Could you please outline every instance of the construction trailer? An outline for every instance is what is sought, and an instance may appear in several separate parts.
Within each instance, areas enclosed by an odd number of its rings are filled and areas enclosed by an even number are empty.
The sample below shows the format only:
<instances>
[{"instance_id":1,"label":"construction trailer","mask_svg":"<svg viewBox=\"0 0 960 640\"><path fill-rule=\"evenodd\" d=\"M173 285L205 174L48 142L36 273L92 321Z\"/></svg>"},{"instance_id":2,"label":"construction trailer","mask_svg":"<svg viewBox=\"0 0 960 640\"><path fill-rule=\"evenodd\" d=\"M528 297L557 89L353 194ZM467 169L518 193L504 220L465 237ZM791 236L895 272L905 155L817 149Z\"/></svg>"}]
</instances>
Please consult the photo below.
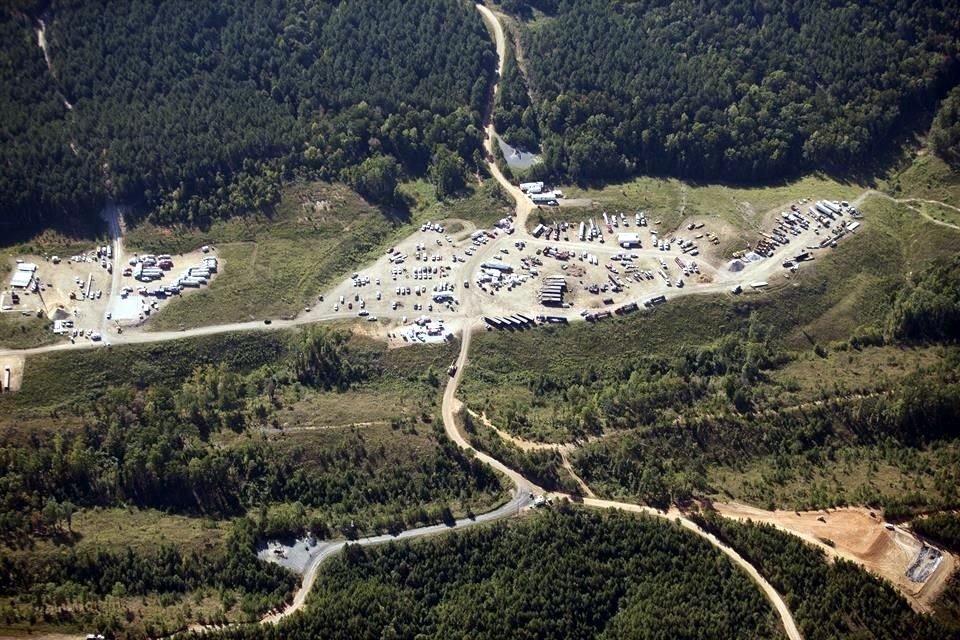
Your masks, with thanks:
<instances>
[{"instance_id":1,"label":"construction trailer","mask_svg":"<svg viewBox=\"0 0 960 640\"><path fill-rule=\"evenodd\" d=\"M620 233L618 236L618 244L622 247L626 249L632 248L640 246L640 236L636 233Z\"/></svg>"},{"instance_id":2,"label":"construction trailer","mask_svg":"<svg viewBox=\"0 0 960 640\"><path fill-rule=\"evenodd\" d=\"M834 203L830 201L822 201L817 204L821 204L828 210L833 214L837 216L841 215L841 211L839 206Z\"/></svg>"},{"instance_id":3,"label":"construction trailer","mask_svg":"<svg viewBox=\"0 0 960 640\"><path fill-rule=\"evenodd\" d=\"M548 192L544 193L541 193L530 195L531 201L535 204L544 204L554 206L559 205L558 198L554 192Z\"/></svg>"},{"instance_id":4,"label":"construction trailer","mask_svg":"<svg viewBox=\"0 0 960 640\"><path fill-rule=\"evenodd\" d=\"M543 191L545 186L544 182L528 182L524 183L520 183L519 188L520 186L521 191L528 194L541 194Z\"/></svg>"}]
</instances>

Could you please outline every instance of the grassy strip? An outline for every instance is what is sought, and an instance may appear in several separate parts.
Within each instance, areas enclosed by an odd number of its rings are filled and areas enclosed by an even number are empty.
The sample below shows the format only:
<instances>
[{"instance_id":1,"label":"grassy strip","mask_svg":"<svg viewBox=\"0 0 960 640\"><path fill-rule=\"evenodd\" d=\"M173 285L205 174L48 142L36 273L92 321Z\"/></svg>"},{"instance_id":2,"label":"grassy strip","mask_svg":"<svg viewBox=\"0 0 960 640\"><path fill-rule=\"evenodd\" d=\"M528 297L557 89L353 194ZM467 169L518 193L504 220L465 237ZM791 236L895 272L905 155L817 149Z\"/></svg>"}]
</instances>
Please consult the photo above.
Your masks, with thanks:
<instances>
[{"instance_id":1,"label":"grassy strip","mask_svg":"<svg viewBox=\"0 0 960 640\"><path fill-rule=\"evenodd\" d=\"M829 178L811 175L795 181L765 186L744 186L688 183L673 179L641 177L627 183L613 184L595 188L572 186L564 187L566 198L588 198L600 204L600 211L620 210L631 214L639 210L646 210L651 221L660 219L664 230L674 229L687 216L715 216L741 230L754 229L768 211L803 198L849 200L864 190L858 185L843 184Z\"/></svg>"},{"instance_id":2,"label":"grassy strip","mask_svg":"<svg viewBox=\"0 0 960 640\"><path fill-rule=\"evenodd\" d=\"M32 315L28 317L16 312L0 313L0 348L21 349L52 344L63 340L50 331L50 321Z\"/></svg>"},{"instance_id":3,"label":"grassy strip","mask_svg":"<svg viewBox=\"0 0 960 640\"><path fill-rule=\"evenodd\" d=\"M225 363L233 371L248 371L264 365L284 361L290 354L292 332L265 332L261 333L229 333L151 344L117 346L110 348L48 353L32 356L26 360L23 384L18 393L0 397L0 406L4 411L63 407L97 398L109 387L132 385L142 388L157 384L177 384L200 365Z\"/></svg>"}]
</instances>

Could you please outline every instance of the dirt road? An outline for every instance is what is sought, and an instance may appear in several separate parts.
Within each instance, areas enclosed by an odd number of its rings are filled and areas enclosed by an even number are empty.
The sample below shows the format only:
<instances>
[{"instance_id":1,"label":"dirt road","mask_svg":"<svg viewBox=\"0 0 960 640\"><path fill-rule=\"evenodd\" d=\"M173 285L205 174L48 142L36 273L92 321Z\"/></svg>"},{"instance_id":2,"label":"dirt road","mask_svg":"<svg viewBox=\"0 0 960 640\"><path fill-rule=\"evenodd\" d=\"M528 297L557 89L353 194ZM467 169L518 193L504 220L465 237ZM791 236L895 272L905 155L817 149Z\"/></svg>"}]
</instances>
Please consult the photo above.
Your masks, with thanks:
<instances>
[{"instance_id":1,"label":"dirt road","mask_svg":"<svg viewBox=\"0 0 960 640\"><path fill-rule=\"evenodd\" d=\"M494 34L495 44L498 57L497 78L493 88L490 111L487 115L485 130L486 135L484 145L490 172L504 190L512 196L516 202L516 224L519 236L527 236L527 219L535 206L518 187L510 182L501 172L494 161L494 149L496 132L493 125L492 112L500 85L499 79L502 75L506 53L506 40L502 26L492 11L482 4L475 5Z\"/></svg>"},{"instance_id":2,"label":"dirt road","mask_svg":"<svg viewBox=\"0 0 960 640\"><path fill-rule=\"evenodd\" d=\"M937 205L960 213L960 209L956 206L943 202L934 200L915 198L896 198L885 193L871 189L869 189L855 199L851 204L859 208L868 197L879 197L900 204L904 204L927 220L938 225L955 230L960 231L960 226L955 225L944 221L938 220L919 208L912 206L912 203L931 204Z\"/></svg>"}]
</instances>

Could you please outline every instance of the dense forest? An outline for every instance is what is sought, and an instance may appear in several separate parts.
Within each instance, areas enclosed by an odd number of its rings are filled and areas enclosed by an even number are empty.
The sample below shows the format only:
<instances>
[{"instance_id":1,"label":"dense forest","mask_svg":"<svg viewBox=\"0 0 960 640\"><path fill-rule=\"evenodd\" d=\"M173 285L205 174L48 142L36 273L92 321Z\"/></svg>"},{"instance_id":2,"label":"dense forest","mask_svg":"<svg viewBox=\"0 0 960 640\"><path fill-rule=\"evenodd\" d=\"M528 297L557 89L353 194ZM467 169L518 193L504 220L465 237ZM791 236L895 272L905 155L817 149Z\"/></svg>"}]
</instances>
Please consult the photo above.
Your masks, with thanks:
<instances>
[{"instance_id":1,"label":"dense forest","mask_svg":"<svg viewBox=\"0 0 960 640\"><path fill-rule=\"evenodd\" d=\"M512 46L507 46L503 69L493 115L493 122L498 135L510 145L524 150L535 151L539 146L539 131L536 114L530 98L528 86L519 66Z\"/></svg>"},{"instance_id":2,"label":"dense forest","mask_svg":"<svg viewBox=\"0 0 960 640\"><path fill-rule=\"evenodd\" d=\"M481 143L480 119L495 61L493 48L476 10L456 0L314 2L258 0L240 5L222 0L115 3L61 0L27 16L8 7L1 9L4 49L0 136L3 166L14 167L0 182L0 210L4 221L49 222L62 213L78 213L106 197L141 204L157 222L204 222L277 202L281 180L296 174L342 179L361 187L376 183L365 195L389 201L394 193L375 178L390 180L395 165L413 175L424 175L439 150L447 149L472 165ZM44 18L52 68L48 72L34 28Z\"/></svg>"},{"instance_id":3,"label":"dense forest","mask_svg":"<svg viewBox=\"0 0 960 640\"><path fill-rule=\"evenodd\" d=\"M929 137L929 143L934 152L954 166L960 166L960 86L953 88L944 100L933 122Z\"/></svg>"},{"instance_id":4,"label":"dense forest","mask_svg":"<svg viewBox=\"0 0 960 640\"><path fill-rule=\"evenodd\" d=\"M955 0L937 4L913 0L874 0L859 3L787 2L669 2L664 0L612 3L602 0L565 0L555 3L508 2L522 17L532 18L523 41L541 131L547 172L568 179L612 178L636 172L661 173L696 179L763 180L816 168L846 170L886 147L899 126L918 127L917 114L932 114L936 104L958 77L956 26L960 8Z\"/></svg>"},{"instance_id":5,"label":"dense forest","mask_svg":"<svg viewBox=\"0 0 960 640\"><path fill-rule=\"evenodd\" d=\"M923 272L914 275L898 293L887 318L885 331L889 339L907 343L928 342L943 342L956 343L960 338L960 255L956 255L952 259L932 266Z\"/></svg>"},{"instance_id":6,"label":"dense forest","mask_svg":"<svg viewBox=\"0 0 960 640\"><path fill-rule=\"evenodd\" d=\"M929 616L918 616L889 583L873 576L853 563L841 560L829 564L821 551L795 536L779 531L771 525L740 524L713 514L694 517L700 525L734 548L764 576L785 599L804 637L810 640L827 640L853 638L940 640L959 637L956 631L945 629Z\"/></svg>"},{"instance_id":7,"label":"dense forest","mask_svg":"<svg viewBox=\"0 0 960 640\"><path fill-rule=\"evenodd\" d=\"M213 635L218 639L282 638L292 640L311 638L466 638L565 639L610 638L742 638L779 637L780 622L751 580L702 540L674 524L647 517L593 513L562 506L524 521L474 529L412 544L393 544L375 548L351 547L322 567L306 612L279 625L228 631Z\"/></svg>"},{"instance_id":8,"label":"dense forest","mask_svg":"<svg viewBox=\"0 0 960 640\"><path fill-rule=\"evenodd\" d=\"M917 518L911 521L911 528L917 533L951 550L960 552L960 513L941 513Z\"/></svg>"},{"instance_id":9,"label":"dense forest","mask_svg":"<svg viewBox=\"0 0 960 640\"><path fill-rule=\"evenodd\" d=\"M25 220L52 225L61 219L74 217L95 206L101 190L99 176L95 163L71 150L67 108L50 81L42 52L37 45L37 37L28 18L14 14L0 6L0 40L3 50L0 62L0 206L0 230L8 238Z\"/></svg>"}]
</instances>

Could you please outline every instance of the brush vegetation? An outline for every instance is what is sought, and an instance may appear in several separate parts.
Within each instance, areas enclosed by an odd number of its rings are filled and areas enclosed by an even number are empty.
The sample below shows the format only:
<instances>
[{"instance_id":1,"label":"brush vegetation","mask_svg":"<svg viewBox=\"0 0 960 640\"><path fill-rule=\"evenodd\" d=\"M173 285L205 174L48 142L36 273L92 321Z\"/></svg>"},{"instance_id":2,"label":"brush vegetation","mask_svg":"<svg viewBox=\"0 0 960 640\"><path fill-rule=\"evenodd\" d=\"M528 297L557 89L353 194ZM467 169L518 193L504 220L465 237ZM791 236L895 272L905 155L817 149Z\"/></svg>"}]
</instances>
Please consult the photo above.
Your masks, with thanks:
<instances>
[{"instance_id":1,"label":"brush vegetation","mask_svg":"<svg viewBox=\"0 0 960 640\"><path fill-rule=\"evenodd\" d=\"M0 477L5 487L0 512L5 627L22 631L40 626L61 629L95 627L126 638L168 634L192 622L252 620L287 600L295 580L280 568L256 561L254 546L265 538L310 533L325 538L392 532L487 510L505 499L498 476L446 439L438 419L441 372L456 351L456 345L394 350L341 329L318 328L300 332L247 333L70 354L49 354L28 360L31 373L23 393L3 397L10 420L0 433ZM368 421L359 402L351 416L358 424L300 424L296 413L333 400L348 406L356 399L403 389L409 406L384 421ZM143 520L146 513L155 537L149 543L136 523ZM101 532L99 527L132 528L128 537ZM167 610L157 613L157 598Z\"/></svg>"}]
</instances>

